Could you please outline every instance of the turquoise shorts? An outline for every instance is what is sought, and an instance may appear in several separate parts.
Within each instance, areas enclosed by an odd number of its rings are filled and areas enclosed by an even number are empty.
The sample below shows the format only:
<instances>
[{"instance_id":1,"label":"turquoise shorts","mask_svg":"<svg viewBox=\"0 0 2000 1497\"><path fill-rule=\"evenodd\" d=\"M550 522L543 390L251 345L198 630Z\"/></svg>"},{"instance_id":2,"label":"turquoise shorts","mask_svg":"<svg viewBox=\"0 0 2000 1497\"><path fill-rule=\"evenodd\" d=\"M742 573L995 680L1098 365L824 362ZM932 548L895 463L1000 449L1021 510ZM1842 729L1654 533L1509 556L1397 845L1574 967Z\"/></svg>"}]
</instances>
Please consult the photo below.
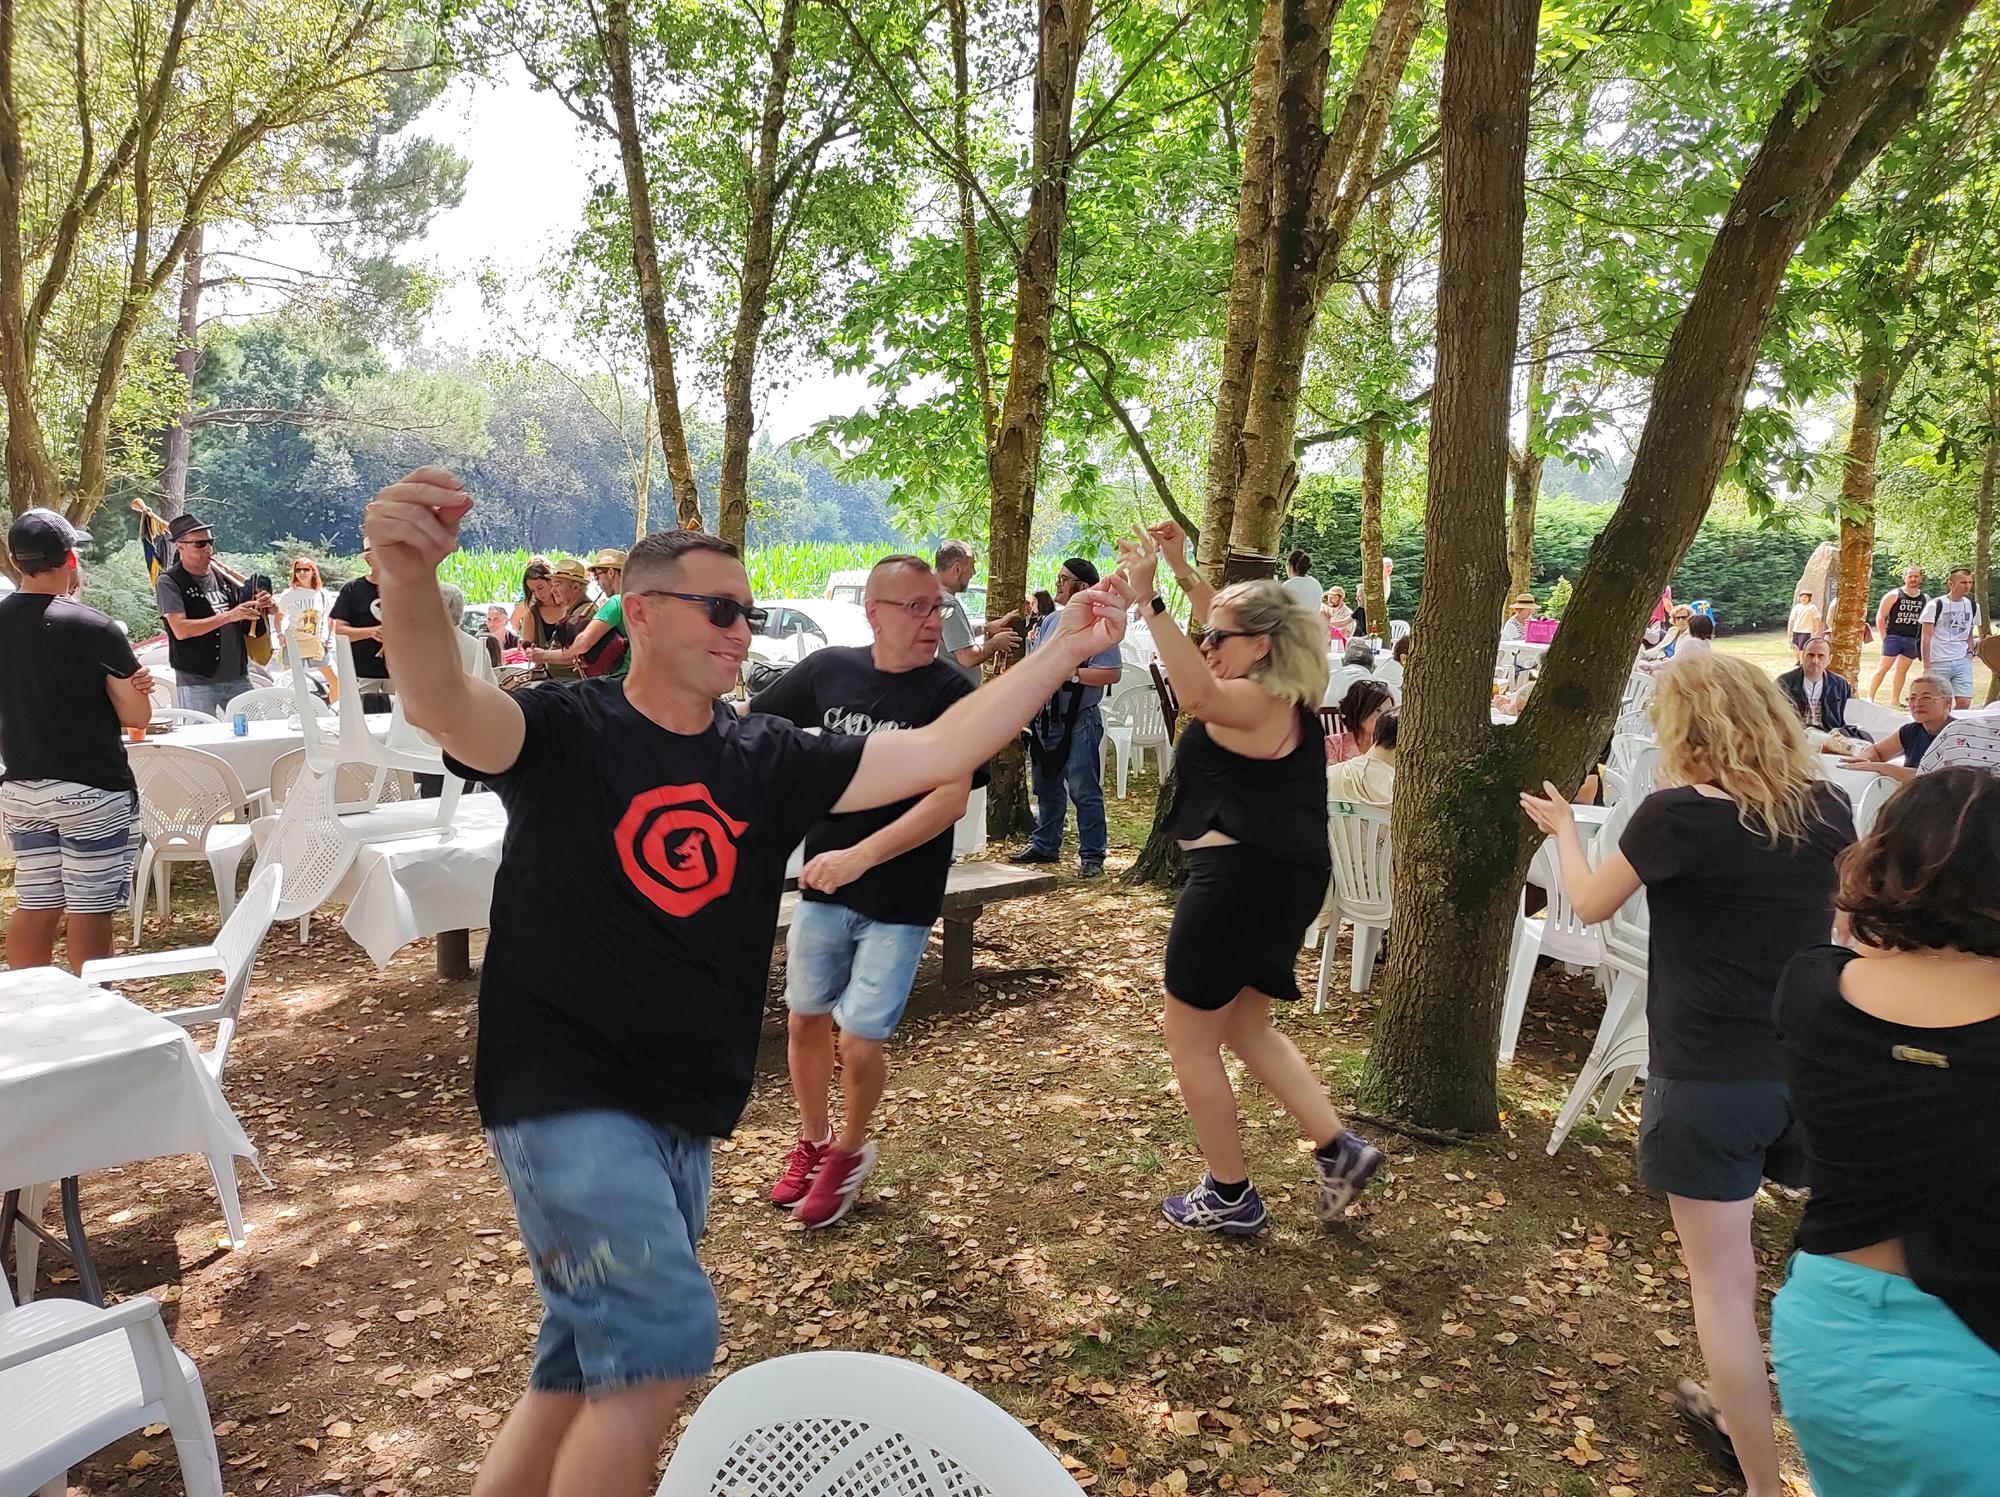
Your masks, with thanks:
<instances>
[{"instance_id":1,"label":"turquoise shorts","mask_svg":"<svg viewBox=\"0 0 2000 1497\"><path fill-rule=\"evenodd\" d=\"M1835 1258L1801 1252L1793 1255L1789 1278L1776 1297L1772 1314L1772 1348L1782 1406L1805 1459L1816 1497L2000 1497L2000 1352L1983 1342L1940 1300L1903 1278Z\"/></svg>"}]
</instances>

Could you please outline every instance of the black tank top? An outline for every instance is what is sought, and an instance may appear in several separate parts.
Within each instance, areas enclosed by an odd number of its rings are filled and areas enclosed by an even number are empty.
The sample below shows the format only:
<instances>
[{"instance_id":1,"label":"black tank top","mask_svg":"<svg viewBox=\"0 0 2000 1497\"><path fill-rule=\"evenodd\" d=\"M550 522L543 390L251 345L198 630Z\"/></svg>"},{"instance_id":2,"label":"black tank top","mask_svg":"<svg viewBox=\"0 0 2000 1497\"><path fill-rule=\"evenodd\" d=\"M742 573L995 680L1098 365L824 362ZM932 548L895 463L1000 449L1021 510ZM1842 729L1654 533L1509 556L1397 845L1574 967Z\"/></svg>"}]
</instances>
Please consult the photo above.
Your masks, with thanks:
<instances>
[{"instance_id":1,"label":"black tank top","mask_svg":"<svg viewBox=\"0 0 2000 1497\"><path fill-rule=\"evenodd\" d=\"M1919 638L1921 634L1921 616L1929 595L1923 591L1913 596L1899 587L1895 593L1886 628L1887 636Z\"/></svg>"},{"instance_id":2,"label":"black tank top","mask_svg":"<svg viewBox=\"0 0 2000 1497\"><path fill-rule=\"evenodd\" d=\"M1175 785L1167 829L1176 840L1192 841L1214 830L1281 860L1318 868L1329 867L1325 733L1317 714L1301 706L1299 740L1291 751L1276 759L1252 758L1217 745L1202 722L1192 721L1175 746L1173 770Z\"/></svg>"}]
</instances>

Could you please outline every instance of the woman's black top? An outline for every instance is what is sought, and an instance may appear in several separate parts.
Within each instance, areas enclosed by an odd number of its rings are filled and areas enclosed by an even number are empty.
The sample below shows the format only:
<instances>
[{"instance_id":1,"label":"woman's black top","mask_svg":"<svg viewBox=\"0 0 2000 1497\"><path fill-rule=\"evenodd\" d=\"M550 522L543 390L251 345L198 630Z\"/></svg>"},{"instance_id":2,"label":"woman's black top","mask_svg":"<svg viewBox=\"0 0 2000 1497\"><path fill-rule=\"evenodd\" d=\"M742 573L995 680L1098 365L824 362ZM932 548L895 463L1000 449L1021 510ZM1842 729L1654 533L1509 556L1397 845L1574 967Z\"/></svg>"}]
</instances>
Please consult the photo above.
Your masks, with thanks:
<instances>
[{"instance_id":1,"label":"woman's black top","mask_svg":"<svg viewBox=\"0 0 2000 1497\"><path fill-rule=\"evenodd\" d=\"M2000 1018L1949 1028L1914 1028L1876 1017L1846 1002L1840 991L1841 975L1857 952L1823 944L1801 952L1788 964L1778 988L1777 1013L1792 1107L1805 1132L1811 1194L1798 1233L1798 1247L1814 1254L1841 1253L1900 1238L1914 1283L1942 1300L1983 1340L2000 1351L2000 1152L1992 1136L2000 1090Z\"/></svg>"},{"instance_id":2,"label":"woman's black top","mask_svg":"<svg viewBox=\"0 0 2000 1497\"><path fill-rule=\"evenodd\" d=\"M1252 758L1217 745L1203 722L1192 721L1176 743L1173 767L1174 789L1167 822L1169 833L1179 841L1192 841L1213 830L1286 862L1318 868L1331 867L1328 837L1325 733L1317 714L1300 707L1298 741L1291 751L1275 759Z\"/></svg>"}]
</instances>

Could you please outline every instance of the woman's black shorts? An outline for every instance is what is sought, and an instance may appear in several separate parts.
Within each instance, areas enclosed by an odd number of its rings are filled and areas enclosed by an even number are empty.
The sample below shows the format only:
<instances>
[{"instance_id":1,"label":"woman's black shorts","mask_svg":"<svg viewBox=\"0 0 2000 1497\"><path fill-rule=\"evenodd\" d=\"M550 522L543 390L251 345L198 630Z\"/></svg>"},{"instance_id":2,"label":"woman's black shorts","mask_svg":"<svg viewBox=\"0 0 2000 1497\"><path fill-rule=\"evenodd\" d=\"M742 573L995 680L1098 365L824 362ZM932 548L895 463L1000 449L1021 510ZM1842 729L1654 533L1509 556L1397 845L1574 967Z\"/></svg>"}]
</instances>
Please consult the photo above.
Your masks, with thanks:
<instances>
[{"instance_id":1,"label":"woman's black shorts","mask_svg":"<svg viewBox=\"0 0 2000 1497\"><path fill-rule=\"evenodd\" d=\"M1185 853L1189 877L1178 898L1165 952L1166 992L1184 1004L1204 1010L1220 1010L1248 986L1277 999L1294 1000L1301 996L1293 969L1305 934L1323 905L1330 869L1282 862L1245 844L1197 848Z\"/></svg>"}]
</instances>

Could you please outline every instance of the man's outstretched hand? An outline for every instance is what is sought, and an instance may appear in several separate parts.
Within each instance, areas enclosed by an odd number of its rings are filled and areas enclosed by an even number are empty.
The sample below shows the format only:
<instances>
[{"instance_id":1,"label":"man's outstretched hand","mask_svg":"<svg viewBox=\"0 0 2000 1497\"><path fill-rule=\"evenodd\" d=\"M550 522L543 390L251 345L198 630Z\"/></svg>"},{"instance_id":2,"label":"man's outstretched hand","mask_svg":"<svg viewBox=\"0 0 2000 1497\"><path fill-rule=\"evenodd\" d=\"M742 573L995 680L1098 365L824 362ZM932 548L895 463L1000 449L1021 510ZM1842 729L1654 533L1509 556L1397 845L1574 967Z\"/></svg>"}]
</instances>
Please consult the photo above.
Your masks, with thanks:
<instances>
[{"instance_id":1,"label":"man's outstretched hand","mask_svg":"<svg viewBox=\"0 0 2000 1497\"><path fill-rule=\"evenodd\" d=\"M439 467L427 466L413 471L378 493L368 506L363 527L367 544L385 581L411 580L434 574L443 559L458 547L460 524L472 506L472 499L453 474Z\"/></svg>"}]
</instances>

